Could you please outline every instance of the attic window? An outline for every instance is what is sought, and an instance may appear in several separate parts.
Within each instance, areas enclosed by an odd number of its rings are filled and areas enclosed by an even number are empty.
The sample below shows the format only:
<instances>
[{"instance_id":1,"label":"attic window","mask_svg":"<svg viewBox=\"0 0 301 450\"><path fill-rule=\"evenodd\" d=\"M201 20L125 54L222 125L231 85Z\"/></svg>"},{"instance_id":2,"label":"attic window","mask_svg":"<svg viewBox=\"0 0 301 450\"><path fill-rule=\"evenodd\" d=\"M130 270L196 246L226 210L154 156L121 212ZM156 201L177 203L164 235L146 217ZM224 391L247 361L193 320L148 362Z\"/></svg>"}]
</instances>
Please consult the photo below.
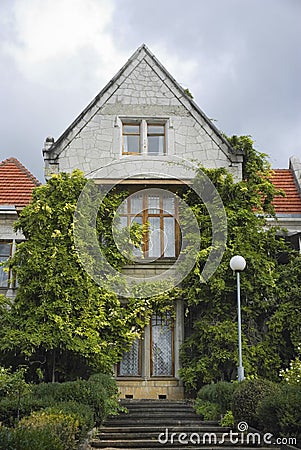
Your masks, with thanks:
<instances>
[{"instance_id":1,"label":"attic window","mask_svg":"<svg viewBox=\"0 0 301 450\"><path fill-rule=\"evenodd\" d=\"M166 120L147 120L143 119L129 120L125 119L122 123L122 155L135 155L142 154L152 156L162 155L166 154Z\"/></svg>"},{"instance_id":2,"label":"attic window","mask_svg":"<svg viewBox=\"0 0 301 450\"><path fill-rule=\"evenodd\" d=\"M131 155L140 153L140 124L136 124L124 123L123 126L123 153Z\"/></svg>"}]
</instances>

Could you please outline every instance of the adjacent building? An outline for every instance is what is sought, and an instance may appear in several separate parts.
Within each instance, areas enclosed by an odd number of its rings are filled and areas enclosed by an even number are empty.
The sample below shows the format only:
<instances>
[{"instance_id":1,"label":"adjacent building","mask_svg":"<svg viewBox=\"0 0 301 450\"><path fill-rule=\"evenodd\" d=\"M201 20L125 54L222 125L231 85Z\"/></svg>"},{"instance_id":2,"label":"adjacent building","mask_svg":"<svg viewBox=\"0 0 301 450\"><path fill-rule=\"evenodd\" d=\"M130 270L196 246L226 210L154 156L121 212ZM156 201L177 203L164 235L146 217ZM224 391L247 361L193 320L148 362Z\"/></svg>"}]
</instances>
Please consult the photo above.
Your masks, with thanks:
<instances>
[{"instance_id":1,"label":"adjacent building","mask_svg":"<svg viewBox=\"0 0 301 450\"><path fill-rule=\"evenodd\" d=\"M31 199L32 191L35 187L40 185L40 182L15 158L8 158L0 163L0 261L2 262L8 259L14 253L17 243L25 239L22 233L14 231L14 224L18 217L18 214L24 206L28 205ZM0 293L12 298L15 296L15 291L17 287L16 280L11 272L7 272L4 268L0 266Z\"/></svg>"}]
</instances>

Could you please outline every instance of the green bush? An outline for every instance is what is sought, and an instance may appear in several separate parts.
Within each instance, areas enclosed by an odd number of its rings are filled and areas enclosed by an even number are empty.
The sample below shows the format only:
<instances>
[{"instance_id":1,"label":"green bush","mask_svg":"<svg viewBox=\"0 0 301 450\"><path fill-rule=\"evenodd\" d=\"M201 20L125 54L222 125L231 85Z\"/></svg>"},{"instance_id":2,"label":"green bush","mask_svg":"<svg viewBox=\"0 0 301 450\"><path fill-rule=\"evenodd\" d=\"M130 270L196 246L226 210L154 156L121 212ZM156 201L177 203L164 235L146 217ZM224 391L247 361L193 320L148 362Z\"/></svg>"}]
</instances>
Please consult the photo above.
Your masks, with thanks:
<instances>
[{"instance_id":1,"label":"green bush","mask_svg":"<svg viewBox=\"0 0 301 450\"><path fill-rule=\"evenodd\" d=\"M221 416L219 405L216 404L211 402L202 400L200 399L196 399L195 406L195 408L196 412L202 416L203 420L220 420Z\"/></svg>"},{"instance_id":2,"label":"green bush","mask_svg":"<svg viewBox=\"0 0 301 450\"><path fill-rule=\"evenodd\" d=\"M16 428L10 428L0 427L0 450L72 450L76 448L76 437L78 423L74 418L68 415L60 414L48 414L44 412L35 412L30 416L21 420Z\"/></svg>"},{"instance_id":3,"label":"green bush","mask_svg":"<svg viewBox=\"0 0 301 450\"><path fill-rule=\"evenodd\" d=\"M63 402L59 403L55 406L52 406L44 409L44 412L48 414L65 414L71 416L77 420L78 424L78 433L75 437L79 440L87 436L88 432L94 427L94 413L92 409L87 405L86 405L71 401L67 402Z\"/></svg>"},{"instance_id":4,"label":"green bush","mask_svg":"<svg viewBox=\"0 0 301 450\"><path fill-rule=\"evenodd\" d=\"M202 387L197 394L197 399L213 403L218 405L219 409L219 414L224 414L231 409L232 403L233 394L239 384L224 381L220 381L220 382L209 384Z\"/></svg>"},{"instance_id":5,"label":"green bush","mask_svg":"<svg viewBox=\"0 0 301 450\"><path fill-rule=\"evenodd\" d=\"M258 408L258 418L265 432L271 433L275 436L296 437L298 442L297 446L301 446L301 386L284 384L279 387L277 395L273 394L269 395L263 399Z\"/></svg>"},{"instance_id":6,"label":"green bush","mask_svg":"<svg viewBox=\"0 0 301 450\"><path fill-rule=\"evenodd\" d=\"M101 384L84 380L76 380L78 381L59 383L42 383L33 387L32 394L33 398L38 398L53 399L53 403L73 401L74 402L81 403L89 406L93 409L95 421L100 424L109 412L107 406L108 400L108 396L104 388Z\"/></svg>"},{"instance_id":7,"label":"green bush","mask_svg":"<svg viewBox=\"0 0 301 450\"><path fill-rule=\"evenodd\" d=\"M250 426L259 427L260 423L257 415L257 411L261 403L267 396L275 394L278 389L278 385L268 380L260 379L256 379L252 380L246 380L241 382L233 394L232 409L235 421L246 421Z\"/></svg>"},{"instance_id":8,"label":"green bush","mask_svg":"<svg viewBox=\"0 0 301 450\"><path fill-rule=\"evenodd\" d=\"M42 398L35 398L29 395L23 398L22 399L20 404L17 399L12 399L7 397L0 399L0 422L5 425L12 426L16 421L18 417L18 412L20 419L31 414L33 412L44 408L53 405L54 403L53 399L41 397Z\"/></svg>"},{"instance_id":9,"label":"green bush","mask_svg":"<svg viewBox=\"0 0 301 450\"><path fill-rule=\"evenodd\" d=\"M10 429L0 425L0 450L15 450L14 441L14 430L12 429Z\"/></svg>"},{"instance_id":10,"label":"green bush","mask_svg":"<svg viewBox=\"0 0 301 450\"><path fill-rule=\"evenodd\" d=\"M22 450L30 450L35 449L48 450L47 446L44 446L47 440L47 445L49 444L49 437L51 437L52 442L51 446L57 450L72 450L76 448L76 436L78 433L78 429L79 423L77 419L70 414L46 412L47 411L38 411L32 413L30 416L22 419L15 430L17 438L22 437L23 440L22 445ZM34 446L32 442L32 436L39 435L42 439L43 445L40 443L38 447ZM26 446L23 439L28 436L31 440L31 447ZM56 447L52 446L55 441Z\"/></svg>"}]
</instances>

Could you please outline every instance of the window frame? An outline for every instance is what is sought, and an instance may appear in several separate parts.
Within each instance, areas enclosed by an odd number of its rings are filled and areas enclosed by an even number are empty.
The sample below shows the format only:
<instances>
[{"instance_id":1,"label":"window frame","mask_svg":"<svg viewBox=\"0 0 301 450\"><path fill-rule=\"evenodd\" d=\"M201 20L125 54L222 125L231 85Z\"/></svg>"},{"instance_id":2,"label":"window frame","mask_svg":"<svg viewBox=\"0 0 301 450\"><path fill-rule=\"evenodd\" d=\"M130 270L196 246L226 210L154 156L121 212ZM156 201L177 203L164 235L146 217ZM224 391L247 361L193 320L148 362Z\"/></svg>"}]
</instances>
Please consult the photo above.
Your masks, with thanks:
<instances>
[{"instance_id":1,"label":"window frame","mask_svg":"<svg viewBox=\"0 0 301 450\"><path fill-rule=\"evenodd\" d=\"M142 154L141 147L141 123L137 122L129 121L125 121L123 122L122 123L122 155L140 155ZM138 136L138 152L129 152L125 151L125 137L127 136ZM128 126L134 126L138 127L139 131L138 133L131 133L125 132L125 127L127 127Z\"/></svg>"},{"instance_id":2,"label":"window frame","mask_svg":"<svg viewBox=\"0 0 301 450\"><path fill-rule=\"evenodd\" d=\"M168 132L167 129L167 124L170 119L164 118L120 118L121 122L121 139L122 143L121 148L121 152L122 156L141 156L139 155L154 157L159 156L163 156L167 155L167 150L168 146L167 137ZM125 126L139 126L139 152L129 152L125 151L125 136L138 136L138 133L129 133L125 132ZM149 152L149 136L163 136L163 153L159 153ZM159 134L155 133L149 133L148 131L150 126L161 126L163 129L163 133Z\"/></svg>"},{"instance_id":3,"label":"window frame","mask_svg":"<svg viewBox=\"0 0 301 450\"><path fill-rule=\"evenodd\" d=\"M176 259L180 252L180 239L179 216L179 205L176 197L171 195L169 197L174 199L174 214L169 213L164 210L164 195L158 193L157 196L154 192L154 196L159 197L159 205L158 212L149 212L149 193L143 193L143 190L133 194L142 196L142 210L138 213L133 212L131 207L132 199L130 195L126 200L126 210L120 214L120 217L127 217L127 227L131 226L132 222L135 217L141 217L142 221L142 225L148 223L150 218L159 218L160 222L160 256L149 256L149 244L150 240L148 234L142 248L143 258L153 260L154 258L159 259ZM174 250L174 256L164 256L164 218L172 218L174 222L174 235L175 239ZM169 190L165 192L168 194Z\"/></svg>"}]
</instances>

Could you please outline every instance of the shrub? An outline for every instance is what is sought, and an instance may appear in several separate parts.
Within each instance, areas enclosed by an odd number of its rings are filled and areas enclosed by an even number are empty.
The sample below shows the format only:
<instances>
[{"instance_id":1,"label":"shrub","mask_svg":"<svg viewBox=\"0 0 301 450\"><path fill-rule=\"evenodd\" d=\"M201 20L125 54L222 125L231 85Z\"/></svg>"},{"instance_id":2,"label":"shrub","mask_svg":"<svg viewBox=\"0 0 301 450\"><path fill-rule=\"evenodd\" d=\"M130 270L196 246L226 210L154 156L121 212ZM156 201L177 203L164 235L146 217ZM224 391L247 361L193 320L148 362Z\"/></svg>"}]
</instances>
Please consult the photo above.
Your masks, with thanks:
<instances>
[{"instance_id":1,"label":"shrub","mask_svg":"<svg viewBox=\"0 0 301 450\"><path fill-rule=\"evenodd\" d=\"M296 437L300 447L301 443L301 386L297 385L282 384L279 388L277 395L271 394L263 399L258 408L258 419L263 427L264 431L271 433L275 436Z\"/></svg>"},{"instance_id":2,"label":"shrub","mask_svg":"<svg viewBox=\"0 0 301 450\"><path fill-rule=\"evenodd\" d=\"M240 383L236 390L234 391L232 405L232 409L235 421L246 421L250 426L259 427L259 422L257 414L257 409L264 398L271 394L275 394L278 388L276 384L268 380L260 379L256 379L252 380L246 380Z\"/></svg>"},{"instance_id":3,"label":"shrub","mask_svg":"<svg viewBox=\"0 0 301 450\"><path fill-rule=\"evenodd\" d=\"M11 426L16 422L18 418L22 418L29 415L33 412L44 408L54 404L53 399L49 398L35 398L31 396L27 396L22 399L20 404L17 399L13 399L5 397L0 400L0 422L6 425Z\"/></svg>"},{"instance_id":4,"label":"shrub","mask_svg":"<svg viewBox=\"0 0 301 450\"><path fill-rule=\"evenodd\" d=\"M59 403L55 406L45 408L44 412L48 414L65 414L73 417L78 423L78 432L76 438L79 440L87 436L88 432L94 427L94 413L92 409L87 405L82 404L75 402L70 401L66 402Z\"/></svg>"},{"instance_id":5,"label":"shrub","mask_svg":"<svg viewBox=\"0 0 301 450\"><path fill-rule=\"evenodd\" d=\"M71 401L84 404L89 406L93 409L95 421L100 424L107 415L107 406L106 408L107 395L102 385L95 382L91 382L84 380L78 380L73 382L55 383L42 383L33 387L32 394L34 398L51 398L54 403Z\"/></svg>"},{"instance_id":6,"label":"shrub","mask_svg":"<svg viewBox=\"0 0 301 450\"><path fill-rule=\"evenodd\" d=\"M47 414L43 412L36 412L29 417L22 419L16 428L10 428L0 427L0 450L72 450L76 448L75 436L77 428L77 423L72 417L61 414Z\"/></svg>"},{"instance_id":7,"label":"shrub","mask_svg":"<svg viewBox=\"0 0 301 450\"><path fill-rule=\"evenodd\" d=\"M199 391L196 397L201 400L210 402L218 405L220 414L224 414L231 409L233 393L239 384L222 381L216 383L203 386Z\"/></svg>"},{"instance_id":8,"label":"shrub","mask_svg":"<svg viewBox=\"0 0 301 450\"><path fill-rule=\"evenodd\" d=\"M28 417L22 419L15 430L17 439L22 436L22 450L42 449L48 450L48 446L45 446L46 440L49 444L49 437L52 440L51 449L60 450L71 450L76 448L76 435L78 432L78 420L70 414L54 413L43 411L34 412ZM39 435L41 440L37 447L33 445L32 438ZM30 448L25 445L27 436L31 441ZM56 447L52 446L55 441Z\"/></svg>"},{"instance_id":9,"label":"shrub","mask_svg":"<svg viewBox=\"0 0 301 450\"><path fill-rule=\"evenodd\" d=\"M203 420L219 420L221 415L219 405L216 404L211 402L202 400L200 399L196 399L195 406L195 408L196 412L202 416Z\"/></svg>"},{"instance_id":10,"label":"shrub","mask_svg":"<svg viewBox=\"0 0 301 450\"><path fill-rule=\"evenodd\" d=\"M0 425L0 450L15 450L14 443L14 430L4 427Z\"/></svg>"},{"instance_id":11,"label":"shrub","mask_svg":"<svg viewBox=\"0 0 301 450\"><path fill-rule=\"evenodd\" d=\"M220 421L220 425L224 427L233 427L235 423L233 413L231 410L228 410L225 414Z\"/></svg>"}]
</instances>

